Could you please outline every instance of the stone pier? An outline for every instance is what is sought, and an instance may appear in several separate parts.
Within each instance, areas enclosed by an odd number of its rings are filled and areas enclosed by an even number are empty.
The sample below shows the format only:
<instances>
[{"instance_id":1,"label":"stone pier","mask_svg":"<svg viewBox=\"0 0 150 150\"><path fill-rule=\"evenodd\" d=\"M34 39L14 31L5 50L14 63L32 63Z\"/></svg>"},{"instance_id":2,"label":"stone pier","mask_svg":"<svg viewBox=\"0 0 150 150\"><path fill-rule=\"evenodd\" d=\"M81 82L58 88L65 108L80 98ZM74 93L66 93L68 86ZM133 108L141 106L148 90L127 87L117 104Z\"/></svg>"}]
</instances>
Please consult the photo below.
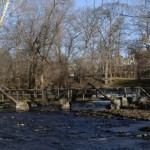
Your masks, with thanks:
<instances>
[{"instance_id":1,"label":"stone pier","mask_svg":"<svg viewBox=\"0 0 150 150\"><path fill-rule=\"evenodd\" d=\"M70 103L70 99L66 98L60 98L59 101L60 105L60 109L63 110L70 110L71 108Z\"/></svg>"}]
</instances>

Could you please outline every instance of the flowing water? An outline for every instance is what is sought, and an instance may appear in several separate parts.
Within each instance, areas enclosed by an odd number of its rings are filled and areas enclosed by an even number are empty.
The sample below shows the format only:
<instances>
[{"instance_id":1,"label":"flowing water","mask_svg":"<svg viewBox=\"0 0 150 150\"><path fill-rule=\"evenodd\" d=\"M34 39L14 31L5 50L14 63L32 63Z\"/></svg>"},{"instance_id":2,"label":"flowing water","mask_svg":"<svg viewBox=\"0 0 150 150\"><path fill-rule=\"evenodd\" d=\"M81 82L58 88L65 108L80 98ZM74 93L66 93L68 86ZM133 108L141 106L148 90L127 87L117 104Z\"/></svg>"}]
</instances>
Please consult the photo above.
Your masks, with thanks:
<instances>
[{"instance_id":1,"label":"flowing water","mask_svg":"<svg viewBox=\"0 0 150 150\"><path fill-rule=\"evenodd\" d=\"M55 112L34 112L18 113L14 112L10 113L0 113L0 150L133 150L150 150L150 140L146 138L140 138L136 136L145 133L138 130L141 127L145 126L150 125L150 121L121 120L109 119L96 118L92 118L81 116L80 117L75 115L75 111L66 112L62 111ZM95 103L77 103L73 105L73 109L77 111L78 110L87 108L94 109L100 108L100 104L103 109L104 103L99 104Z\"/></svg>"}]
</instances>

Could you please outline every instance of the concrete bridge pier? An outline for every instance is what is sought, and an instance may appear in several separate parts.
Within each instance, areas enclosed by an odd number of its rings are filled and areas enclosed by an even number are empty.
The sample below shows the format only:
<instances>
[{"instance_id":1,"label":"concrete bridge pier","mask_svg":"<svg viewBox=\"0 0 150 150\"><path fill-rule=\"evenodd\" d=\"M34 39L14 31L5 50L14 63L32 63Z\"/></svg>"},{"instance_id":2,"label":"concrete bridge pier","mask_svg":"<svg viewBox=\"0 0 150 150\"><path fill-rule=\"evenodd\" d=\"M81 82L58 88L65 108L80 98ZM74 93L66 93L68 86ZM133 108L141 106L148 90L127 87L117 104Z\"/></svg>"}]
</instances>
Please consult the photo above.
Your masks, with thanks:
<instances>
[{"instance_id":1,"label":"concrete bridge pier","mask_svg":"<svg viewBox=\"0 0 150 150\"><path fill-rule=\"evenodd\" d=\"M5 96L10 100L16 104L16 111L29 111L30 109L28 103L25 101L19 101L14 98L13 97L9 95L10 94L6 92L5 89L0 88L0 92L2 93L3 97Z\"/></svg>"},{"instance_id":2,"label":"concrete bridge pier","mask_svg":"<svg viewBox=\"0 0 150 150\"><path fill-rule=\"evenodd\" d=\"M23 102L19 101L21 102L17 102L16 105L16 111L19 111L17 112L22 111L29 111L30 109L28 103L25 101Z\"/></svg>"},{"instance_id":3,"label":"concrete bridge pier","mask_svg":"<svg viewBox=\"0 0 150 150\"><path fill-rule=\"evenodd\" d=\"M60 109L63 110L70 110L71 108L71 103L70 105L71 100L67 98L60 98L59 101L60 105Z\"/></svg>"},{"instance_id":4,"label":"concrete bridge pier","mask_svg":"<svg viewBox=\"0 0 150 150\"><path fill-rule=\"evenodd\" d=\"M129 107L129 103L127 97L123 97L119 98L114 98L112 102L111 103L111 109L115 109L128 108Z\"/></svg>"},{"instance_id":5,"label":"concrete bridge pier","mask_svg":"<svg viewBox=\"0 0 150 150\"><path fill-rule=\"evenodd\" d=\"M118 109L118 111L121 107L121 100L117 98L116 98L112 100L111 103L110 108L113 109Z\"/></svg>"}]
</instances>

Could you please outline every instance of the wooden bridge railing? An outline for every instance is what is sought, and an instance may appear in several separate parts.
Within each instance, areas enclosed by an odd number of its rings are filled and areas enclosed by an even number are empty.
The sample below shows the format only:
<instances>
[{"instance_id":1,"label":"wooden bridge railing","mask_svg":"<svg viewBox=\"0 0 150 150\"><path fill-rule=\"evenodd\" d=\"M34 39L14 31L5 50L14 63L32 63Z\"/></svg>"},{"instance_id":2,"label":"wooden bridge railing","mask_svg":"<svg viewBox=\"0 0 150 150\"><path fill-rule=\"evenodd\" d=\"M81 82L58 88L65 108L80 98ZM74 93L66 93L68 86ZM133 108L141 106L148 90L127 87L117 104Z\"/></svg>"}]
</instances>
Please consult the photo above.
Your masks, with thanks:
<instances>
[{"instance_id":1,"label":"wooden bridge railing","mask_svg":"<svg viewBox=\"0 0 150 150\"><path fill-rule=\"evenodd\" d=\"M33 98L44 99L45 97L46 94L47 96L51 94L50 91L51 90L43 90L37 89L39 90L30 89L26 90L22 89L16 89L18 90L14 89L8 89L10 90L5 90L5 94L6 93L11 96L16 100L18 101L19 100L29 100ZM4 93L1 93L1 99L4 99Z\"/></svg>"},{"instance_id":2,"label":"wooden bridge railing","mask_svg":"<svg viewBox=\"0 0 150 150\"><path fill-rule=\"evenodd\" d=\"M146 91L139 87L131 88L132 87L118 88L102 88L98 89L94 86L92 86L85 89L81 89L83 88L77 89L42 89L44 90L38 89L5 89L0 91L0 100L2 100L6 99L6 95L6 94L11 97L7 97L8 98L12 97L13 99L11 100L15 102L18 101L24 101L22 100L28 101L34 99L58 99L64 96L64 95L68 98L72 98L75 91L77 91L76 97L77 96L82 95L83 100L88 92L86 91L90 90L96 95L98 94L103 96L108 99L110 99L107 95L108 91L112 91L109 93L117 93L119 90L121 93L122 94L126 94L134 92L136 95L140 95L142 90L142 92L146 94L145 95L150 97L150 96Z\"/></svg>"}]
</instances>

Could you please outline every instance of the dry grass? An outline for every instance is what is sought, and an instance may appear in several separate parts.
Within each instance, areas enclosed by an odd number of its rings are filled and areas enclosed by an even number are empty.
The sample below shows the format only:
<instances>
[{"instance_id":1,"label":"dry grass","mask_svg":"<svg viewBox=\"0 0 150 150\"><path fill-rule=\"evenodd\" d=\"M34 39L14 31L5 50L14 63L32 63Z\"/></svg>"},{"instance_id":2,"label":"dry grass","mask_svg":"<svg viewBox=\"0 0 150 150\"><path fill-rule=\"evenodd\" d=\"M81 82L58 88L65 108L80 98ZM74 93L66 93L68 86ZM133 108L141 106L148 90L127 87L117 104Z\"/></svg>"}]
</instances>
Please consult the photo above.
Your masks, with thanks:
<instances>
[{"instance_id":1,"label":"dry grass","mask_svg":"<svg viewBox=\"0 0 150 150\"><path fill-rule=\"evenodd\" d=\"M150 79L141 79L139 82L137 79L133 78L117 78L113 80L115 81L113 82L108 84L107 86L110 87L139 87L137 86L144 87L150 87Z\"/></svg>"},{"instance_id":2,"label":"dry grass","mask_svg":"<svg viewBox=\"0 0 150 150\"><path fill-rule=\"evenodd\" d=\"M150 87L150 79L144 79L138 80L135 78L114 78L110 79L113 81L107 84L104 84L98 79L91 77L87 77L85 78L79 83L78 83L74 81L68 86L71 88L83 88L87 86L89 82L90 83L94 84L97 88L109 87L107 88L111 87L109 88L113 87L111 88L120 87L141 87L145 88L146 87Z\"/></svg>"},{"instance_id":3,"label":"dry grass","mask_svg":"<svg viewBox=\"0 0 150 150\"><path fill-rule=\"evenodd\" d=\"M115 78L117 79L113 79L115 80L107 85L109 87L132 87L139 86L139 84L137 80L138 79L133 79L129 78L131 79L127 78Z\"/></svg>"}]
</instances>

